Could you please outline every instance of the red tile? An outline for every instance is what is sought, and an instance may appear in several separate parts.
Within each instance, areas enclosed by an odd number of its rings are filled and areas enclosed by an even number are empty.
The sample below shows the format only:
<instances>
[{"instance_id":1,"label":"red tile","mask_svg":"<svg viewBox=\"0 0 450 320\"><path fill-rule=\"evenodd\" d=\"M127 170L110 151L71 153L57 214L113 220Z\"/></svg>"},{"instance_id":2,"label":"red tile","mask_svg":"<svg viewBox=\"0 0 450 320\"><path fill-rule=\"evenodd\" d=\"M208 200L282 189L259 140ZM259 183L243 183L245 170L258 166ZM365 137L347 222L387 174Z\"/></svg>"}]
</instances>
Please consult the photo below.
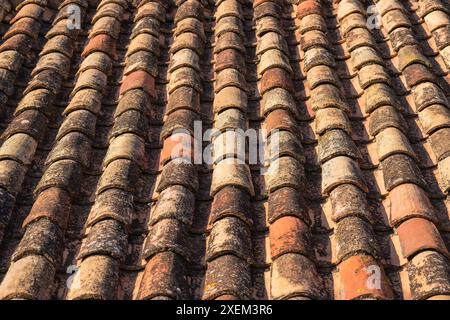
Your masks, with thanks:
<instances>
[{"instance_id":1,"label":"red tile","mask_svg":"<svg viewBox=\"0 0 450 320\"><path fill-rule=\"evenodd\" d=\"M17 51L22 54L26 55L29 54L29 50L31 49L32 42L32 38L25 34L17 34L7 39L1 44L0 48L0 52L6 51L9 50L13 50Z\"/></svg>"},{"instance_id":2,"label":"red tile","mask_svg":"<svg viewBox=\"0 0 450 320\"><path fill-rule=\"evenodd\" d=\"M265 92L275 88L282 88L290 92L294 92L293 82L292 84L291 76L285 69L279 68L272 68L263 73L261 81L260 89L260 93L262 96Z\"/></svg>"},{"instance_id":3,"label":"red tile","mask_svg":"<svg viewBox=\"0 0 450 320\"><path fill-rule=\"evenodd\" d=\"M296 217L290 216L285 216L278 219L269 226L269 233L271 253L272 260L279 256L286 253L300 253L305 255L309 255L311 246L310 232L308 226L301 220Z\"/></svg>"},{"instance_id":4,"label":"red tile","mask_svg":"<svg viewBox=\"0 0 450 320\"><path fill-rule=\"evenodd\" d=\"M166 164L170 160L182 158L192 162L193 158L193 139L191 135L183 133L176 133L178 134L172 135L164 140L163 147L160 157L160 164L162 165Z\"/></svg>"},{"instance_id":5,"label":"red tile","mask_svg":"<svg viewBox=\"0 0 450 320\"><path fill-rule=\"evenodd\" d=\"M125 76L125 77L120 88L120 95L122 95L126 92L133 89L141 89L147 93L152 97L156 97L155 84L155 80L153 76L146 72L141 70L139 70Z\"/></svg>"},{"instance_id":6,"label":"red tile","mask_svg":"<svg viewBox=\"0 0 450 320\"><path fill-rule=\"evenodd\" d=\"M428 68L422 64L415 63L415 64L410 65L404 69L403 74L404 74L407 85L411 88L423 82L429 81L432 82L435 80L434 76Z\"/></svg>"},{"instance_id":7,"label":"red tile","mask_svg":"<svg viewBox=\"0 0 450 320\"><path fill-rule=\"evenodd\" d=\"M44 217L51 220L64 229L67 223L71 209L71 199L69 193L62 189L57 187L53 187L44 190L39 194L29 214L23 223L24 228L30 223Z\"/></svg>"},{"instance_id":8,"label":"red tile","mask_svg":"<svg viewBox=\"0 0 450 320\"><path fill-rule=\"evenodd\" d=\"M321 14L321 7L320 2L312 0L308 0L308 1L301 2L297 7L297 18L301 19L308 15L313 14Z\"/></svg>"},{"instance_id":9,"label":"red tile","mask_svg":"<svg viewBox=\"0 0 450 320\"><path fill-rule=\"evenodd\" d=\"M88 43L84 49L82 53L82 57L85 57L94 52L98 51L103 52L111 56L112 57L114 57L115 51L115 41L110 35L104 34L99 34L90 39Z\"/></svg>"},{"instance_id":10,"label":"red tile","mask_svg":"<svg viewBox=\"0 0 450 320\"><path fill-rule=\"evenodd\" d=\"M283 109L276 109L267 115L266 119L265 128L268 135L274 130L285 130L290 131L294 134L298 134L298 129L296 125L293 120L293 118L289 112Z\"/></svg>"},{"instance_id":11,"label":"red tile","mask_svg":"<svg viewBox=\"0 0 450 320\"><path fill-rule=\"evenodd\" d=\"M184 292L182 290L185 286L184 274L185 272L185 263L179 255L171 252L162 252L152 257L146 264L142 279L139 286L138 299L150 299L159 296L165 296L173 299L182 298Z\"/></svg>"},{"instance_id":12,"label":"red tile","mask_svg":"<svg viewBox=\"0 0 450 320\"><path fill-rule=\"evenodd\" d=\"M415 217L421 217L430 219L434 219L434 209L425 191L420 187L415 184L406 183L408 184L401 184L390 191L389 196L391 205L389 217L391 225L397 225L408 218Z\"/></svg>"}]
</instances>

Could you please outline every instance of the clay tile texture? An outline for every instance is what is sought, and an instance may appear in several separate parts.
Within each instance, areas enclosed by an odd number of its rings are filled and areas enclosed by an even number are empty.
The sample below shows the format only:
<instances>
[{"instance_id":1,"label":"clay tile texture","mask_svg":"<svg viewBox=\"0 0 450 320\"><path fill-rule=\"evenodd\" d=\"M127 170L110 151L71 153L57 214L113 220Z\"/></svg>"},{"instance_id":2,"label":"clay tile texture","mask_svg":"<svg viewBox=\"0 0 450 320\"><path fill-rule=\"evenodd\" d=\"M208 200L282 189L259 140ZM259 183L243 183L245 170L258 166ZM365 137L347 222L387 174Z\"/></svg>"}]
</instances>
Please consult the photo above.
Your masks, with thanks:
<instances>
[{"instance_id":1,"label":"clay tile texture","mask_svg":"<svg viewBox=\"0 0 450 320\"><path fill-rule=\"evenodd\" d=\"M405 300L450 299L450 0L26 0L1 0L0 5L0 299L84 299L295 300ZM69 17L68 6L78 6L81 14L80 25Z\"/></svg>"}]
</instances>

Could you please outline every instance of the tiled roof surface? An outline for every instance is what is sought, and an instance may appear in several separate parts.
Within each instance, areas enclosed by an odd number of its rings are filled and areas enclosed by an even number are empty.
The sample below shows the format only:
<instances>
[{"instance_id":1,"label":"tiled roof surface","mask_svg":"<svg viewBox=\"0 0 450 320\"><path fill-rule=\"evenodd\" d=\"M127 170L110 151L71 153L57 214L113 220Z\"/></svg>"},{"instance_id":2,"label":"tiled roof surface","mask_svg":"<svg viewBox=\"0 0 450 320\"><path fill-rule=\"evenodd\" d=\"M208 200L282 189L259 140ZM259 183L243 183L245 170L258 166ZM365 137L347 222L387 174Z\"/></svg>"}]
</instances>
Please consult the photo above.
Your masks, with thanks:
<instances>
[{"instance_id":1,"label":"tiled roof surface","mask_svg":"<svg viewBox=\"0 0 450 320\"><path fill-rule=\"evenodd\" d=\"M0 132L0 298L52 299L152 299L156 298L195 299L421 299L450 297L450 198L450 5L448 0L291 0L134 0L0 0ZM171 136L176 129L185 129L184 138L194 134L194 120L202 120L202 129L265 129L270 138L278 134L281 147L266 164L279 167L275 174L261 175L262 164L245 164L216 159L214 165L190 164L173 159L174 154L184 158L191 148L176 151ZM81 29L71 27L73 6L81 12ZM224 142L215 144L214 156L230 156Z\"/></svg>"}]
</instances>

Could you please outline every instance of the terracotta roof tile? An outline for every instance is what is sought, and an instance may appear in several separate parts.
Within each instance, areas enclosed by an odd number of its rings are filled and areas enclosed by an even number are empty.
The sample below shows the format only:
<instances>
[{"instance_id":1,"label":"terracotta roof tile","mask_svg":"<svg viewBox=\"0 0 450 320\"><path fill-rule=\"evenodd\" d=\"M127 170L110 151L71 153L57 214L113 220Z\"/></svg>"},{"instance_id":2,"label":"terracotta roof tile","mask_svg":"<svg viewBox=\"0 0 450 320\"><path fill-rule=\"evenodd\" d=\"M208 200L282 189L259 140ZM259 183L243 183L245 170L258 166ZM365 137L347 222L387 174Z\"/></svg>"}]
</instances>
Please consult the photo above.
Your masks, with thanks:
<instances>
[{"instance_id":1,"label":"terracotta roof tile","mask_svg":"<svg viewBox=\"0 0 450 320\"><path fill-rule=\"evenodd\" d=\"M270 297L274 299L284 299L296 297L303 297L315 299L322 299L326 298L322 281L315 268L313 262L301 254L292 253L288 253L281 256L273 262L271 280L271 293Z\"/></svg>"},{"instance_id":2,"label":"terracotta roof tile","mask_svg":"<svg viewBox=\"0 0 450 320\"><path fill-rule=\"evenodd\" d=\"M68 193L62 189L54 187L55 188L49 188L40 193L33 205L29 215L27 217L23 223L24 228L30 223L34 221L38 220L42 218L46 218L52 221L62 229L66 228L68 216L66 212L70 211L70 197Z\"/></svg>"},{"instance_id":3,"label":"terracotta roof tile","mask_svg":"<svg viewBox=\"0 0 450 320\"><path fill-rule=\"evenodd\" d=\"M370 287L366 284L371 281L370 275L380 269L376 261L371 256L363 255L354 255L342 262L339 266L339 287L336 298L343 300L371 298L380 299L392 299L393 295L391 287L388 279L384 273L381 275L380 286L374 286Z\"/></svg>"},{"instance_id":4,"label":"terracotta roof tile","mask_svg":"<svg viewBox=\"0 0 450 320\"><path fill-rule=\"evenodd\" d=\"M449 254L437 229L431 221L419 218L412 218L400 224L396 229L400 242L403 255L406 258L410 258L419 252L425 250L435 250L447 255Z\"/></svg>"},{"instance_id":5,"label":"terracotta roof tile","mask_svg":"<svg viewBox=\"0 0 450 320\"><path fill-rule=\"evenodd\" d=\"M169 251L165 251L155 255L146 265L139 287L138 299L150 299L158 297L166 297L172 299L180 299L184 297L186 293L186 281L183 275L185 274L186 267L183 258L177 254Z\"/></svg>"},{"instance_id":6,"label":"terracotta roof tile","mask_svg":"<svg viewBox=\"0 0 450 320\"><path fill-rule=\"evenodd\" d=\"M77 280L79 284L74 286L67 294L67 299L73 300L74 299L112 299L115 297L114 290L119 280L119 263L111 257L106 255L93 255L86 258L80 266L78 271L79 277Z\"/></svg>"},{"instance_id":7,"label":"terracotta roof tile","mask_svg":"<svg viewBox=\"0 0 450 320\"><path fill-rule=\"evenodd\" d=\"M7 1L0 4L0 124L0 263L2 275L0 299L14 299L444 299L450 295L448 250L450 170L448 76L450 65L450 12L443 0L375 0L382 26L372 29L366 1L355 0L272 0L78 1L67 0L48 4L43 1L24 1L15 8ZM82 29L69 27L67 5L78 5L82 13ZM59 271L69 267L76 271L76 285L67 285ZM373 274L379 275L379 286L371 286Z\"/></svg>"}]
</instances>

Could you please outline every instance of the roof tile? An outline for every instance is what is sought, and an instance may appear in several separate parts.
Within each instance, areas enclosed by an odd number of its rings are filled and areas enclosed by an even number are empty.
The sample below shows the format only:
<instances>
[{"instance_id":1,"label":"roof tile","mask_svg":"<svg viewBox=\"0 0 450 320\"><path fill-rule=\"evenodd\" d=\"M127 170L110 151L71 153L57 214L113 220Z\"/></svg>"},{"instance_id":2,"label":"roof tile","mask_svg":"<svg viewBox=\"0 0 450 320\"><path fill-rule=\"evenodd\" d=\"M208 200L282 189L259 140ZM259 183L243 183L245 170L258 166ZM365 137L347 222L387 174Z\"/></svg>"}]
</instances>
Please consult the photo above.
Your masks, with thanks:
<instances>
[{"instance_id":1,"label":"roof tile","mask_svg":"<svg viewBox=\"0 0 450 320\"><path fill-rule=\"evenodd\" d=\"M210 219L210 223L214 223L219 220L226 217L236 217L241 219L245 222L250 225L253 223L252 220L250 208L250 197L249 193L242 189L235 186L226 186L221 189L215 194L211 209Z\"/></svg>"},{"instance_id":2,"label":"roof tile","mask_svg":"<svg viewBox=\"0 0 450 320\"><path fill-rule=\"evenodd\" d=\"M412 93L416 107L417 111L420 111L429 106L435 104L440 104L448 106L449 105L448 101L443 92L437 85L432 82L425 82L412 87Z\"/></svg>"},{"instance_id":3,"label":"roof tile","mask_svg":"<svg viewBox=\"0 0 450 320\"><path fill-rule=\"evenodd\" d=\"M46 218L52 221L62 229L64 229L67 224L68 214L70 211L70 196L67 192L60 188L48 188L40 193L36 199L31 210L29 214L26 218L23 223L24 228L30 223L34 221L38 220L42 218Z\"/></svg>"},{"instance_id":4,"label":"roof tile","mask_svg":"<svg viewBox=\"0 0 450 320\"><path fill-rule=\"evenodd\" d=\"M344 36L348 34L348 32L354 29L359 28L365 28L366 26L366 20L365 15L359 12L353 12L355 13L351 13L344 18L340 21L340 25L342 32ZM362 9L357 9L360 10Z\"/></svg>"},{"instance_id":5,"label":"roof tile","mask_svg":"<svg viewBox=\"0 0 450 320\"><path fill-rule=\"evenodd\" d=\"M370 86L376 83L381 83L390 84L389 76L381 65L377 64L370 64L364 66L359 70L358 75L359 83L362 89L365 89Z\"/></svg>"},{"instance_id":6,"label":"roof tile","mask_svg":"<svg viewBox=\"0 0 450 320\"><path fill-rule=\"evenodd\" d=\"M27 17L23 17L15 22L8 31L4 34L3 39L8 39L15 35L21 34L26 35L34 39L37 39L38 33L40 26L39 21L38 21L33 18Z\"/></svg>"},{"instance_id":7,"label":"roof tile","mask_svg":"<svg viewBox=\"0 0 450 320\"><path fill-rule=\"evenodd\" d=\"M77 280L79 285L71 285L70 289L67 295L67 299L71 300L80 299L111 299L115 298L115 291L114 289L119 279L119 265L116 260L106 255L93 255L85 258L81 263L79 267Z\"/></svg>"},{"instance_id":8,"label":"roof tile","mask_svg":"<svg viewBox=\"0 0 450 320\"><path fill-rule=\"evenodd\" d=\"M304 34L301 35L300 42L300 46L305 49L303 50L308 50L314 47L323 47L327 49L331 47L326 36L324 32L315 30L304 33Z\"/></svg>"},{"instance_id":9,"label":"roof tile","mask_svg":"<svg viewBox=\"0 0 450 320\"><path fill-rule=\"evenodd\" d=\"M236 108L246 112L247 102L247 96L244 90L240 88L233 86L227 86L217 92L214 101L214 112L219 113L229 108Z\"/></svg>"},{"instance_id":10,"label":"roof tile","mask_svg":"<svg viewBox=\"0 0 450 320\"><path fill-rule=\"evenodd\" d=\"M146 71L139 70L131 73L126 76L123 81L120 90L120 95L122 95L128 91L133 89L142 88L144 92L148 94L152 97L156 96L154 84L154 78Z\"/></svg>"},{"instance_id":11,"label":"roof tile","mask_svg":"<svg viewBox=\"0 0 450 320\"><path fill-rule=\"evenodd\" d=\"M431 105L419 112L419 120L424 132L428 134L441 128L447 127L450 125L449 121L450 117L450 112L448 108L444 106L439 104L434 104L436 105Z\"/></svg>"},{"instance_id":12,"label":"roof tile","mask_svg":"<svg viewBox=\"0 0 450 320\"><path fill-rule=\"evenodd\" d=\"M289 63L287 56L283 54L283 52L278 49L271 49L266 51L261 55L260 62L258 65L258 75L261 76L268 70L272 68L280 68L285 69L288 73L292 74L292 69Z\"/></svg>"},{"instance_id":13,"label":"roof tile","mask_svg":"<svg viewBox=\"0 0 450 320\"><path fill-rule=\"evenodd\" d=\"M409 27L411 26L410 22L408 18L402 10L395 9L387 12L382 15L382 21L383 25L386 29L387 32L390 33L395 29L402 27Z\"/></svg>"},{"instance_id":14,"label":"roof tile","mask_svg":"<svg viewBox=\"0 0 450 320\"><path fill-rule=\"evenodd\" d=\"M345 131L341 130L328 130L319 137L318 156L318 160L322 163L327 161L335 157L340 156L346 156L357 160L361 156L356 146L350 137Z\"/></svg>"},{"instance_id":15,"label":"roof tile","mask_svg":"<svg viewBox=\"0 0 450 320\"><path fill-rule=\"evenodd\" d=\"M375 136L379 134L383 130L389 127L393 127L398 129L403 132L405 132L404 124L405 122L395 108L389 105L384 105L374 110L371 114L369 121L369 131L370 135Z\"/></svg>"},{"instance_id":16,"label":"roof tile","mask_svg":"<svg viewBox=\"0 0 450 320\"><path fill-rule=\"evenodd\" d=\"M242 54L238 51L234 49L226 49L221 51L221 52L217 54L216 59L215 71L218 73L228 68L233 68L241 72L245 71L244 61L243 58Z\"/></svg>"},{"instance_id":17,"label":"roof tile","mask_svg":"<svg viewBox=\"0 0 450 320\"><path fill-rule=\"evenodd\" d=\"M450 25L450 19L447 13L443 11L437 10L436 10L424 16L425 23L426 23L430 32L432 32L439 28Z\"/></svg>"},{"instance_id":18,"label":"roof tile","mask_svg":"<svg viewBox=\"0 0 450 320\"><path fill-rule=\"evenodd\" d=\"M202 299L206 299L211 300L226 294L233 295L241 299L250 298L250 289L251 281L249 273L249 266L245 261L233 255L226 254L218 257L210 262L206 273L205 286Z\"/></svg>"},{"instance_id":19,"label":"roof tile","mask_svg":"<svg viewBox=\"0 0 450 320\"><path fill-rule=\"evenodd\" d=\"M111 140L109 147L104 159L103 164L104 167L108 166L112 161L119 159L125 159L132 160L138 166L143 169L145 166L145 150L144 140L138 136L133 134L126 133L118 136Z\"/></svg>"},{"instance_id":20,"label":"roof tile","mask_svg":"<svg viewBox=\"0 0 450 320\"><path fill-rule=\"evenodd\" d=\"M172 219L163 219L154 224L150 229L144 245L142 257L147 260L156 254L167 251L174 252L182 257L187 261L191 261L192 255L189 245L189 239L186 225L178 220Z\"/></svg>"},{"instance_id":21,"label":"roof tile","mask_svg":"<svg viewBox=\"0 0 450 320\"><path fill-rule=\"evenodd\" d=\"M202 41L201 37L194 33L190 32L180 34L176 39L176 40L170 49L170 53L175 53L180 50L185 49L190 49L196 52L197 54L202 55L203 53L203 46L201 45Z\"/></svg>"},{"instance_id":22,"label":"roof tile","mask_svg":"<svg viewBox=\"0 0 450 320\"><path fill-rule=\"evenodd\" d=\"M398 129L393 127L389 127L381 131L377 136L377 150L379 161L383 161L383 160L391 155L396 154L402 153L407 155L416 160L416 156L406 136Z\"/></svg>"},{"instance_id":23,"label":"roof tile","mask_svg":"<svg viewBox=\"0 0 450 320\"><path fill-rule=\"evenodd\" d=\"M277 158L271 161L269 171L265 174L266 186L270 193L282 187L290 187L295 188L300 190L303 184L305 178L304 169L303 165L296 159L289 156L282 156L284 157Z\"/></svg>"},{"instance_id":24,"label":"roof tile","mask_svg":"<svg viewBox=\"0 0 450 320\"><path fill-rule=\"evenodd\" d=\"M449 151L449 145L447 142L450 137L450 128L444 128L437 130L430 135L430 143L434 152L435 153L438 160L442 160L450 155Z\"/></svg>"},{"instance_id":25,"label":"roof tile","mask_svg":"<svg viewBox=\"0 0 450 320\"><path fill-rule=\"evenodd\" d=\"M268 135L273 131L280 130L285 130L289 131L295 135L299 135L298 127L294 121L293 117L289 114L287 110L283 109L275 109L267 115L265 125L266 130Z\"/></svg>"},{"instance_id":26,"label":"roof tile","mask_svg":"<svg viewBox=\"0 0 450 320\"><path fill-rule=\"evenodd\" d=\"M293 216L285 216L279 218L270 225L269 231L271 251L271 255L273 260L279 256L288 253L299 253L307 256L311 256L311 235L306 224L301 220Z\"/></svg>"},{"instance_id":27,"label":"roof tile","mask_svg":"<svg viewBox=\"0 0 450 320\"><path fill-rule=\"evenodd\" d=\"M293 97L288 91L281 87L272 89L266 91L262 97L261 104L263 108L263 112L266 116L269 114L273 113L274 110L279 109L285 109L289 111L298 118L299 116L299 112Z\"/></svg>"},{"instance_id":28,"label":"roof tile","mask_svg":"<svg viewBox=\"0 0 450 320\"><path fill-rule=\"evenodd\" d=\"M268 140L267 146L265 152L265 159L270 162L271 161L278 157L289 156L297 160L302 163L306 162L305 161L305 157L302 145L298 138L293 134L291 132L282 130L280 131L272 132Z\"/></svg>"},{"instance_id":29,"label":"roof tile","mask_svg":"<svg viewBox=\"0 0 450 320\"><path fill-rule=\"evenodd\" d=\"M114 40L110 35L106 34L100 34L91 38L88 43L85 47L82 54L83 57L87 57L90 54L97 51L103 52L107 54L110 54L115 51L115 42Z\"/></svg>"},{"instance_id":30,"label":"roof tile","mask_svg":"<svg viewBox=\"0 0 450 320\"><path fill-rule=\"evenodd\" d=\"M312 14L307 16L306 16L301 20L302 22L299 29L300 33L303 34L309 31L315 30L322 31L326 32L326 24L324 18L320 15L316 14Z\"/></svg>"},{"instance_id":31,"label":"roof tile","mask_svg":"<svg viewBox=\"0 0 450 320\"><path fill-rule=\"evenodd\" d=\"M121 189L112 188L105 190L96 197L95 202L93 206L86 222L86 227L90 227L103 220L110 219L120 222L127 226L127 225L131 224L131 216L133 211L132 196L128 191L121 190Z\"/></svg>"},{"instance_id":32,"label":"roof tile","mask_svg":"<svg viewBox=\"0 0 450 320\"><path fill-rule=\"evenodd\" d=\"M161 133L161 140L168 138L172 134L181 132L184 133L190 133L192 136L194 133L194 121L198 119L198 115L190 110L183 109L179 109L169 114L164 124L163 129Z\"/></svg>"},{"instance_id":33,"label":"roof tile","mask_svg":"<svg viewBox=\"0 0 450 320\"><path fill-rule=\"evenodd\" d=\"M250 236L250 231L247 224L239 218L228 216L214 222L208 242L206 257L207 261L210 262L220 256L228 254L234 255L251 263L251 249L252 251Z\"/></svg>"},{"instance_id":34,"label":"roof tile","mask_svg":"<svg viewBox=\"0 0 450 320\"><path fill-rule=\"evenodd\" d=\"M254 195L255 193L251 179L250 170L246 164L241 164L236 161L232 159L225 159L216 164L213 174L211 188L211 196L214 196L218 191L226 186L234 186L242 188L250 193L250 195Z\"/></svg>"},{"instance_id":35,"label":"roof tile","mask_svg":"<svg viewBox=\"0 0 450 320\"><path fill-rule=\"evenodd\" d=\"M127 56L126 61L127 65L124 70L124 75L127 76L136 72L140 71L144 71L148 73L153 77L156 77L157 73L157 60L156 55L150 54L146 51L139 51ZM151 89L151 80L147 82ZM153 94L153 92L150 93Z\"/></svg>"},{"instance_id":36,"label":"roof tile","mask_svg":"<svg viewBox=\"0 0 450 320\"><path fill-rule=\"evenodd\" d=\"M6 139L0 149L0 159L12 159L26 165L30 164L32 160L34 152L37 146L37 141L32 137L26 134L22 133L12 134L8 139Z\"/></svg>"},{"instance_id":37,"label":"roof tile","mask_svg":"<svg viewBox=\"0 0 450 320\"><path fill-rule=\"evenodd\" d=\"M20 185L24 178L27 169L23 165L16 161L7 159L2 159L4 160L0 160L0 186L7 190L7 191L13 195L16 195L20 189Z\"/></svg>"},{"instance_id":38,"label":"roof tile","mask_svg":"<svg viewBox=\"0 0 450 320\"><path fill-rule=\"evenodd\" d=\"M434 76L433 75L427 68L427 67L422 64L415 63L406 67L403 71L407 85L411 88L412 88L417 85L424 82L434 82L435 80Z\"/></svg>"},{"instance_id":39,"label":"roof tile","mask_svg":"<svg viewBox=\"0 0 450 320\"><path fill-rule=\"evenodd\" d=\"M85 110L77 110L68 114L61 125L60 129L58 130L57 139L59 140L70 132L80 132L84 134L89 138L93 139L95 134L95 115L89 111Z\"/></svg>"},{"instance_id":40,"label":"roof tile","mask_svg":"<svg viewBox=\"0 0 450 320\"><path fill-rule=\"evenodd\" d=\"M447 193L450 189L450 157L448 157L438 162L438 167L440 175L440 182L441 190L445 193Z\"/></svg>"},{"instance_id":41,"label":"roof tile","mask_svg":"<svg viewBox=\"0 0 450 320\"><path fill-rule=\"evenodd\" d=\"M200 92L202 89L199 76L197 72L193 68L187 67L183 67L175 70L171 75L171 80L169 84L169 94L171 94L177 89L184 86L190 87ZM226 70L232 70L231 68Z\"/></svg>"},{"instance_id":42,"label":"roof tile","mask_svg":"<svg viewBox=\"0 0 450 320\"><path fill-rule=\"evenodd\" d=\"M435 295L446 294L450 293L449 278L449 265L447 259L439 253L431 251L424 251L413 258L408 265L407 268L411 289L413 299L424 299Z\"/></svg>"},{"instance_id":43,"label":"roof tile","mask_svg":"<svg viewBox=\"0 0 450 320\"><path fill-rule=\"evenodd\" d=\"M177 254L172 252L162 252L153 256L146 265L142 279L139 286L137 299L151 299L160 296L167 297L173 299L182 298L186 293L186 281L184 277L186 267L183 258Z\"/></svg>"},{"instance_id":44,"label":"roof tile","mask_svg":"<svg viewBox=\"0 0 450 320\"><path fill-rule=\"evenodd\" d=\"M200 96L198 91L191 87L184 86L175 90L169 95L167 109L167 114L168 114L179 109L188 109L199 113L200 107Z\"/></svg>"},{"instance_id":45,"label":"roof tile","mask_svg":"<svg viewBox=\"0 0 450 320\"><path fill-rule=\"evenodd\" d=\"M192 18L184 18L183 20L179 21L174 32L174 36L178 36L181 34L190 32L191 33L195 33L202 38L203 41L206 40L205 32L203 27L202 26L202 22L195 17L190 17Z\"/></svg>"},{"instance_id":46,"label":"roof tile","mask_svg":"<svg viewBox=\"0 0 450 320\"><path fill-rule=\"evenodd\" d=\"M336 243L336 263L339 263L350 256L362 253L369 255L375 258L379 258L379 249L375 235L371 229L370 225L359 217L350 217L352 216L341 219L337 225L335 232L337 245Z\"/></svg>"},{"instance_id":47,"label":"roof tile","mask_svg":"<svg viewBox=\"0 0 450 320\"><path fill-rule=\"evenodd\" d=\"M99 194L105 190L111 188L118 188L122 189L126 191L133 191L135 186L133 182L136 177L138 173L138 169L131 160L125 159L118 159L113 161L105 168L103 173L99 181L97 188L97 194Z\"/></svg>"},{"instance_id":48,"label":"roof tile","mask_svg":"<svg viewBox=\"0 0 450 320\"><path fill-rule=\"evenodd\" d=\"M319 66L323 65L332 68L336 67L334 59L331 53L326 49L322 47L313 47L305 53L304 62L304 70L307 72L313 68Z\"/></svg>"},{"instance_id":49,"label":"roof tile","mask_svg":"<svg viewBox=\"0 0 450 320\"><path fill-rule=\"evenodd\" d=\"M49 154L45 162L45 165L49 165L54 162L65 159L73 160L81 164L82 166L87 167L89 166L90 146L90 141L87 136L79 132L74 131L68 133L60 138L57 142Z\"/></svg>"},{"instance_id":50,"label":"roof tile","mask_svg":"<svg viewBox=\"0 0 450 320\"><path fill-rule=\"evenodd\" d=\"M370 213L365 195L362 190L354 185L350 184L342 184L337 187L330 193L332 216L333 221L337 222L349 216L355 216L371 221L373 220Z\"/></svg>"},{"instance_id":51,"label":"roof tile","mask_svg":"<svg viewBox=\"0 0 450 320\"><path fill-rule=\"evenodd\" d=\"M365 27L360 27L362 28L355 28L347 32L346 40L346 44L349 51L351 52L357 48L366 46L368 47L377 48L376 44L372 37L370 33Z\"/></svg>"},{"instance_id":52,"label":"roof tile","mask_svg":"<svg viewBox=\"0 0 450 320\"><path fill-rule=\"evenodd\" d=\"M261 80L260 94L263 95L268 91L272 89L279 88L285 89L286 91L293 92L294 88L291 78L290 74L284 69L278 68L271 68L264 73Z\"/></svg>"},{"instance_id":53,"label":"roof tile","mask_svg":"<svg viewBox=\"0 0 450 320\"><path fill-rule=\"evenodd\" d=\"M437 229L431 221L420 218L412 218L400 224L397 228L397 233L399 236L402 252L404 257L409 259L420 251L429 250L435 250L440 252L445 255L449 254L441 237Z\"/></svg>"},{"instance_id":54,"label":"roof tile","mask_svg":"<svg viewBox=\"0 0 450 320\"><path fill-rule=\"evenodd\" d=\"M320 2L312 0L308 0L310 1L304 1L300 3L297 7L297 17L301 19L309 15L314 14L321 14L321 7Z\"/></svg>"},{"instance_id":55,"label":"roof tile","mask_svg":"<svg viewBox=\"0 0 450 320\"><path fill-rule=\"evenodd\" d=\"M29 36L25 34L18 34L13 36L12 36L7 39L4 39L4 41L1 45L0 48L0 52L3 52L9 50L14 50L19 52L20 54L25 55L29 54L29 50L31 49L32 43L32 38Z\"/></svg>"},{"instance_id":56,"label":"roof tile","mask_svg":"<svg viewBox=\"0 0 450 320\"><path fill-rule=\"evenodd\" d=\"M326 83L321 85L320 85L315 88L311 91L311 100L313 110L316 111L321 109L333 107L338 108L347 113L351 112L350 108L346 102L342 97L341 92L336 85Z\"/></svg>"},{"instance_id":57,"label":"roof tile","mask_svg":"<svg viewBox=\"0 0 450 320\"><path fill-rule=\"evenodd\" d=\"M441 50L449 46L450 44L450 26L444 26L433 31L433 36L436 42L436 44L439 50Z\"/></svg>"},{"instance_id":58,"label":"roof tile","mask_svg":"<svg viewBox=\"0 0 450 320\"><path fill-rule=\"evenodd\" d=\"M181 161L170 161L163 169L160 182L156 190L158 192L160 192L167 188L171 186L178 185L184 186L194 192L198 189L198 181L197 177L196 168L192 164Z\"/></svg>"},{"instance_id":59,"label":"roof tile","mask_svg":"<svg viewBox=\"0 0 450 320\"><path fill-rule=\"evenodd\" d=\"M389 282L381 267L378 264L371 256L363 255L356 255L350 257L339 264L339 271L340 289L336 298L346 300L367 298L386 299L393 299L393 294ZM375 274L378 272L382 272L379 286L371 281L371 275Z\"/></svg>"},{"instance_id":60,"label":"roof tile","mask_svg":"<svg viewBox=\"0 0 450 320\"><path fill-rule=\"evenodd\" d=\"M340 109L331 107L329 108L318 109L316 112L316 126L315 131L320 135L324 134L327 130L339 129L343 130L348 133L350 133L350 124L348 119L345 113Z\"/></svg>"},{"instance_id":61,"label":"roof tile","mask_svg":"<svg viewBox=\"0 0 450 320\"><path fill-rule=\"evenodd\" d=\"M399 65L400 70L402 71L408 66L415 63L420 63L427 67L431 68L431 66L429 62L426 57L422 54L417 46L404 46L398 51Z\"/></svg>"}]
</instances>

